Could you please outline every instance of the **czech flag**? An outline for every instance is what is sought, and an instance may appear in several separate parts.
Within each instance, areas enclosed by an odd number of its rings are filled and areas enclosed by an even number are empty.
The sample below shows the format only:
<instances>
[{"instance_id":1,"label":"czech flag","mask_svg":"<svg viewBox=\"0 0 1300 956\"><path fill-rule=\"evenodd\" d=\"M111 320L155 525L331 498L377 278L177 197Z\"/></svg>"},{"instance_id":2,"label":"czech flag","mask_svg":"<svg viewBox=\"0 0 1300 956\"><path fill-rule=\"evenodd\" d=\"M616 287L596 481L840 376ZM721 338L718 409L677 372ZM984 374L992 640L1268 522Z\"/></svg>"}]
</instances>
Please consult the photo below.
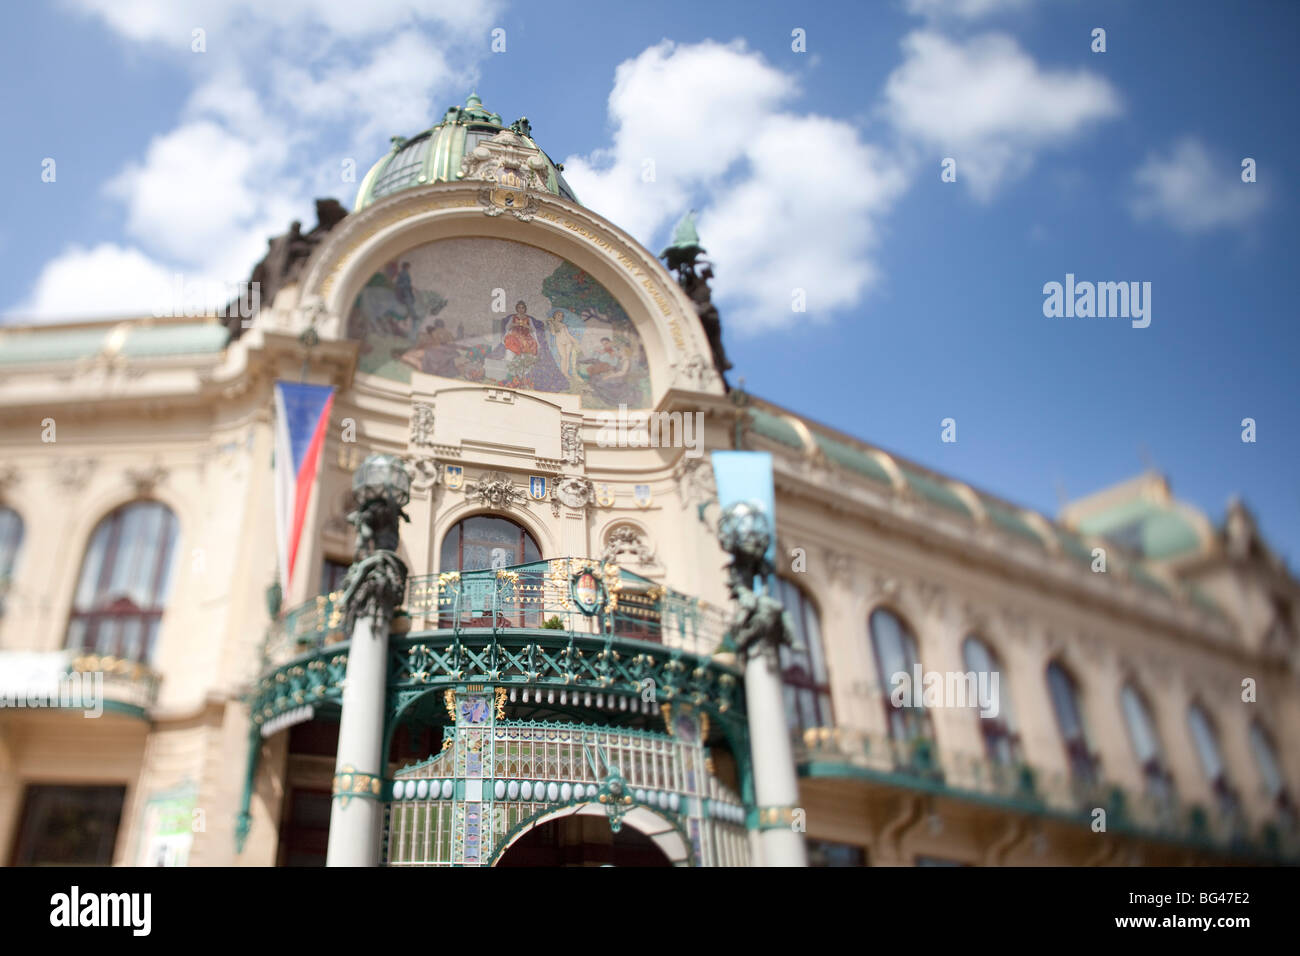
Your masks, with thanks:
<instances>
[{"instance_id":1,"label":"czech flag","mask_svg":"<svg viewBox=\"0 0 1300 956\"><path fill-rule=\"evenodd\" d=\"M289 593L307 507L315 481L327 430L334 396L334 386L321 386L277 381L275 385L275 426L274 475L278 554L282 587L285 594Z\"/></svg>"}]
</instances>

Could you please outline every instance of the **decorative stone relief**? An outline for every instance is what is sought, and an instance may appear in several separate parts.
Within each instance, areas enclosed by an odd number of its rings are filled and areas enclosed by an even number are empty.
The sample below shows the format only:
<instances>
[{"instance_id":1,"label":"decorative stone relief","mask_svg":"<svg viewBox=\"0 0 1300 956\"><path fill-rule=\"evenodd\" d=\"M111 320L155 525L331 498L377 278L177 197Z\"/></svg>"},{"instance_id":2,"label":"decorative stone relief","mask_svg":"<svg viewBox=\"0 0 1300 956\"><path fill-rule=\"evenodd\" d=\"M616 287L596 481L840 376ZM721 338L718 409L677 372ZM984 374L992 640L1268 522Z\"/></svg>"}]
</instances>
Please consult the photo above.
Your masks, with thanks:
<instances>
[{"instance_id":1,"label":"decorative stone relief","mask_svg":"<svg viewBox=\"0 0 1300 956\"><path fill-rule=\"evenodd\" d=\"M462 160L461 180L478 180L487 183L477 196L485 214L494 217L508 211L520 221L532 221L539 208L531 190L546 190L546 162L538 150L527 145L521 137L511 130L504 130L481 143Z\"/></svg>"},{"instance_id":2,"label":"decorative stone relief","mask_svg":"<svg viewBox=\"0 0 1300 956\"><path fill-rule=\"evenodd\" d=\"M561 437L562 457L564 462L570 465L579 465L585 461L585 453L579 423L563 422L561 426Z\"/></svg>"},{"instance_id":3,"label":"decorative stone relief","mask_svg":"<svg viewBox=\"0 0 1300 956\"><path fill-rule=\"evenodd\" d=\"M125 476L134 489L137 495L148 495L167 477L168 471L159 464L155 463L148 467L136 469L128 468L125 472Z\"/></svg>"},{"instance_id":4,"label":"decorative stone relief","mask_svg":"<svg viewBox=\"0 0 1300 956\"><path fill-rule=\"evenodd\" d=\"M632 525L623 524L613 527L606 536L605 546L602 555L602 562L619 563L619 558L628 557L634 564L652 564L656 561L654 552L639 529Z\"/></svg>"},{"instance_id":5,"label":"decorative stone relief","mask_svg":"<svg viewBox=\"0 0 1300 956\"><path fill-rule=\"evenodd\" d=\"M412 407L410 431L410 442L417 447L431 447L433 443L434 421L434 410L432 405L418 401Z\"/></svg>"},{"instance_id":6,"label":"decorative stone relief","mask_svg":"<svg viewBox=\"0 0 1300 956\"><path fill-rule=\"evenodd\" d=\"M18 469L11 464L0 466L0 498L11 488L17 484L20 479Z\"/></svg>"},{"instance_id":7,"label":"decorative stone relief","mask_svg":"<svg viewBox=\"0 0 1300 956\"><path fill-rule=\"evenodd\" d=\"M469 496L476 497L483 506L495 508L509 508L521 502L524 496L522 492L512 481L508 475L500 472L488 472L471 483L467 490Z\"/></svg>"},{"instance_id":8,"label":"decorative stone relief","mask_svg":"<svg viewBox=\"0 0 1300 956\"><path fill-rule=\"evenodd\" d=\"M54 479L64 493L74 493L85 487L97 465L96 460L87 458L65 458L54 462Z\"/></svg>"},{"instance_id":9,"label":"decorative stone relief","mask_svg":"<svg viewBox=\"0 0 1300 956\"><path fill-rule=\"evenodd\" d=\"M328 317L328 313L324 299L320 295L314 294L306 297L298 304L293 318L287 323L281 319L273 320L273 328L287 330L291 328L298 329L317 329L322 320Z\"/></svg>"},{"instance_id":10,"label":"decorative stone relief","mask_svg":"<svg viewBox=\"0 0 1300 956\"><path fill-rule=\"evenodd\" d=\"M697 353L681 363L673 363L674 373L673 386L680 385L695 390L704 390L712 383L717 374L712 363L703 356Z\"/></svg>"},{"instance_id":11,"label":"decorative stone relief","mask_svg":"<svg viewBox=\"0 0 1300 956\"><path fill-rule=\"evenodd\" d=\"M339 442L337 447L336 464L341 471L350 474L356 471L365 457L364 451L356 442Z\"/></svg>"},{"instance_id":12,"label":"decorative stone relief","mask_svg":"<svg viewBox=\"0 0 1300 956\"><path fill-rule=\"evenodd\" d=\"M430 455L415 455L403 459L412 478L412 488L419 491L427 491L434 485L440 483L442 474L442 465L437 459Z\"/></svg>"},{"instance_id":13,"label":"decorative stone relief","mask_svg":"<svg viewBox=\"0 0 1300 956\"><path fill-rule=\"evenodd\" d=\"M853 559L847 554L827 548L823 552L823 557L826 569L832 584L837 587L844 588L850 587L854 580L855 565Z\"/></svg>"},{"instance_id":14,"label":"decorative stone relief","mask_svg":"<svg viewBox=\"0 0 1300 956\"><path fill-rule=\"evenodd\" d=\"M704 503L713 500L716 496L716 482L711 465L707 457L689 458L683 456L675 468L674 477L678 485L680 499L683 508Z\"/></svg>"},{"instance_id":15,"label":"decorative stone relief","mask_svg":"<svg viewBox=\"0 0 1300 956\"><path fill-rule=\"evenodd\" d=\"M575 510L585 509L588 505L594 502L595 494L593 483L587 478L580 476L566 476L554 482L551 496L552 514L558 517L561 504Z\"/></svg>"}]
</instances>

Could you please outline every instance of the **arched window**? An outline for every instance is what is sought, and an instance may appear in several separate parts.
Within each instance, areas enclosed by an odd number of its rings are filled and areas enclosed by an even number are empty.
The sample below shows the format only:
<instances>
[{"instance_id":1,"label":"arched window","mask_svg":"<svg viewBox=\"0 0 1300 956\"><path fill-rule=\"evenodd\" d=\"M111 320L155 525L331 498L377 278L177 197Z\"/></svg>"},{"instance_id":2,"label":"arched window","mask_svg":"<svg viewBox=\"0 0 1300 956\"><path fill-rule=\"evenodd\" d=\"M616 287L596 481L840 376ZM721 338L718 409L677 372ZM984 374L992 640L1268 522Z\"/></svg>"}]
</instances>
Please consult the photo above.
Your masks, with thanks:
<instances>
[{"instance_id":1,"label":"arched window","mask_svg":"<svg viewBox=\"0 0 1300 956\"><path fill-rule=\"evenodd\" d=\"M922 707L923 686L916 686L915 675L919 662L916 641L907 623L888 609L878 608L870 616L869 627L890 735L894 740L909 740L929 735L928 717ZM890 694L898 687L907 687L910 699L904 698L902 707L895 707ZM898 678L899 674L906 675L906 679Z\"/></svg>"},{"instance_id":2,"label":"arched window","mask_svg":"<svg viewBox=\"0 0 1300 956\"><path fill-rule=\"evenodd\" d=\"M1222 757L1215 726L1201 705L1195 703L1190 706L1188 713L1189 728L1203 768L1221 810L1226 813L1234 813L1238 803L1235 790L1230 783Z\"/></svg>"},{"instance_id":3,"label":"arched window","mask_svg":"<svg viewBox=\"0 0 1300 956\"><path fill-rule=\"evenodd\" d=\"M520 525L504 517L482 514L463 519L449 530L443 540L440 553L440 570L444 573L454 571L464 572L506 568L541 561L540 550L534 538ZM494 626L492 607L498 608L495 626L541 626L544 610L540 605L545 575L541 568L520 573L516 581L508 585L499 584L492 575L477 575L460 581L458 603L444 601L440 611L440 627L451 627L450 615L458 609L460 625L467 627Z\"/></svg>"},{"instance_id":4,"label":"arched window","mask_svg":"<svg viewBox=\"0 0 1300 956\"><path fill-rule=\"evenodd\" d=\"M504 517L482 514L464 519L449 530L442 543L440 559L440 571L466 571L507 567L540 561L540 551L535 540L523 527Z\"/></svg>"},{"instance_id":5,"label":"arched window","mask_svg":"<svg viewBox=\"0 0 1300 956\"><path fill-rule=\"evenodd\" d=\"M967 637L963 644L963 659L967 672L974 675L977 689L987 686L997 713L984 716L978 704L976 712L988 756L996 764L1006 766L1020 761L1020 739L1005 674L993 652L982 639L973 635ZM997 675L997 684L993 683L993 675Z\"/></svg>"},{"instance_id":6,"label":"arched window","mask_svg":"<svg viewBox=\"0 0 1300 956\"><path fill-rule=\"evenodd\" d=\"M1097 769L1096 760L1092 753L1078 700L1078 689L1073 677L1057 662L1053 661L1047 668L1047 680L1059 729L1067 752L1067 757L1072 777L1079 783L1091 784L1097 781Z\"/></svg>"},{"instance_id":7,"label":"arched window","mask_svg":"<svg viewBox=\"0 0 1300 956\"><path fill-rule=\"evenodd\" d=\"M1172 797L1172 781L1166 768L1163 751L1155 723L1144 695L1131 682L1125 684L1121 690L1121 707L1135 753L1145 779L1147 792L1158 799L1166 801Z\"/></svg>"},{"instance_id":8,"label":"arched window","mask_svg":"<svg viewBox=\"0 0 1300 956\"><path fill-rule=\"evenodd\" d=\"M792 730L800 731L813 727L830 727L834 722L828 677L817 608L799 586L783 578L776 580L776 593L787 613L793 631L794 643L799 649L782 646L780 652L787 721Z\"/></svg>"},{"instance_id":9,"label":"arched window","mask_svg":"<svg viewBox=\"0 0 1300 956\"><path fill-rule=\"evenodd\" d=\"M4 612L4 598L11 580L23 539L24 533L23 521L16 511L7 507L0 507L0 615Z\"/></svg>"},{"instance_id":10,"label":"arched window","mask_svg":"<svg viewBox=\"0 0 1300 956\"><path fill-rule=\"evenodd\" d=\"M1271 736L1257 720L1251 723L1249 731L1250 744L1266 795L1276 809L1282 813L1288 825L1294 825L1294 811L1279 764L1276 751Z\"/></svg>"},{"instance_id":11,"label":"arched window","mask_svg":"<svg viewBox=\"0 0 1300 956\"><path fill-rule=\"evenodd\" d=\"M68 648L148 663L152 658L159 625L170 584L177 525L173 512L160 502L142 501L122 506L103 519L92 534L84 559L74 598L66 643Z\"/></svg>"}]
</instances>

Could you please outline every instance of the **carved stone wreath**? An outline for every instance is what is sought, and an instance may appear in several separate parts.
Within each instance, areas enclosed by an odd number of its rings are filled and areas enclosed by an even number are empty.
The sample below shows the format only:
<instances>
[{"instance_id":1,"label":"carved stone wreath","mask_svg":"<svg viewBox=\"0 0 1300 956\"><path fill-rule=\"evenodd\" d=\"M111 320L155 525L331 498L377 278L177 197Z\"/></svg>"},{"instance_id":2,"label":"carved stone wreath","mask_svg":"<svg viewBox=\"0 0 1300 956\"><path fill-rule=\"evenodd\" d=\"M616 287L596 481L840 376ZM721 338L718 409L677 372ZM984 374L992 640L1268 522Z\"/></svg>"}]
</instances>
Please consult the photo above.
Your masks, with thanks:
<instances>
[{"instance_id":1,"label":"carved stone wreath","mask_svg":"<svg viewBox=\"0 0 1300 956\"><path fill-rule=\"evenodd\" d=\"M405 463L412 479L412 487L417 490L426 490L441 481L442 471L442 464L430 455L419 455L406 458Z\"/></svg>"},{"instance_id":2,"label":"carved stone wreath","mask_svg":"<svg viewBox=\"0 0 1300 956\"><path fill-rule=\"evenodd\" d=\"M553 515L558 516L561 504L576 510L584 509L594 501L595 493L593 483L587 478L580 476L569 476L557 480L553 485L551 500Z\"/></svg>"}]
</instances>

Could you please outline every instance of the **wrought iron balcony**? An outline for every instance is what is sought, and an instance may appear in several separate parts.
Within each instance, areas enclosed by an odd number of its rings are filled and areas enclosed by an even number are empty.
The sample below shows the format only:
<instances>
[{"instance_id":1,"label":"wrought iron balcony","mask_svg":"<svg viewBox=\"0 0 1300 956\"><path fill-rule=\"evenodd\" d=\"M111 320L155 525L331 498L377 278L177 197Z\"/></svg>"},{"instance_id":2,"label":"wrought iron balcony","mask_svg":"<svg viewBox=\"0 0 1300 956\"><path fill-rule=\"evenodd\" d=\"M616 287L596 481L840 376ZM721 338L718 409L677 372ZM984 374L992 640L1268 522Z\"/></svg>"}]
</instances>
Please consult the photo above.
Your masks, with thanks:
<instances>
[{"instance_id":1,"label":"wrought iron balcony","mask_svg":"<svg viewBox=\"0 0 1300 956\"><path fill-rule=\"evenodd\" d=\"M810 728L796 739L796 760L805 776L854 777L1087 825L1096 807L1107 810L1107 831L1248 857L1293 861L1300 858L1300 833L1283 813L1253 834L1239 809L1208 808L1181 802L1171 788L1136 792L1106 781L1090 782L1060 771L1046 771L1023 762L995 763L984 756L937 750L930 738L900 739L844 728Z\"/></svg>"},{"instance_id":2,"label":"wrought iron balcony","mask_svg":"<svg viewBox=\"0 0 1300 956\"><path fill-rule=\"evenodd\" d=\"M593 560L561 558L504 568L409 577L405 602L393 619L392 634L446 630L456 634L521 628L549 630L568 636L607 637L661 645L705 658L716 652L729 624L725 609L680 593L613 565L603 566ZM274 624L265 642L263 667L270 668L345 640L340 592L333 592L285 612ZM604 598L592 614L579 607L572 595L572 577L590 570Z\"/></svg>"},{"instance_id":3,"label":"wrought iron balcony","mask_svg":"<svg viewBox=\"0 0 1300 956\"><path fill-rule=\"evenodd\" d=\"M727 722L744 719L739 674L727 660L713 658L727 630L725 610L620 569L585 559L556 559L512 567L409 578L405 605L394 614L390 637L389 691L399 712L411 700L440 686L477 681L503 688L511 701L558 703L609 710L647 712L674 698L697 703ZM349 645L343 630L342 595L336 592L284 613L267 636L261 674L251 696L253 719L258 726L298 707L339 701ZM596 579L575 582L588 572Z\"/></svg>"},{"instance_id":4,"label":"wrought iron balcony","mask_svg":"<svg viewBox=\"0 0 1300 956\"><path fill-rule=\"evenodd\" d=\"M0 652L0 706L73 709L91 713L107 710L144 718L156 702L160 684L160 676L141 662L109 656L85 654L70 649L51 652Z\"/></svg>"}]
</instances>

